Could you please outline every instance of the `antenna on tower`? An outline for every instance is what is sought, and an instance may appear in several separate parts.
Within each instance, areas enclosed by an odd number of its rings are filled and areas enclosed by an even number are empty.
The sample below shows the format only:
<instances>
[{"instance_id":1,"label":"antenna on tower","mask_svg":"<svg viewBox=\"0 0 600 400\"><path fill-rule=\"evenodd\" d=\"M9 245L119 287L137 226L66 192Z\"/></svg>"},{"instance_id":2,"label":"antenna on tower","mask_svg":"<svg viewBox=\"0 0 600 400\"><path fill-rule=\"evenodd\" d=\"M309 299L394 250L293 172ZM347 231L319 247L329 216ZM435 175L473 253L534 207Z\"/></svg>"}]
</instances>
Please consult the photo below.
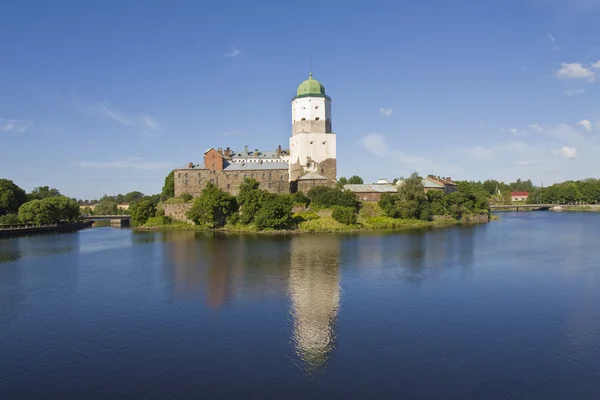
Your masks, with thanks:
<instances>
[{"instance_id":1,"label":"antenna on tower","mask_svg":"<svg viewBox=\"0 0 600 400\"><path fill-rule=\"evenodd\" d=\"M312 56L313 55L309 56L309 73L311 77L312 75Z\"/></svg>"}]
</instances>

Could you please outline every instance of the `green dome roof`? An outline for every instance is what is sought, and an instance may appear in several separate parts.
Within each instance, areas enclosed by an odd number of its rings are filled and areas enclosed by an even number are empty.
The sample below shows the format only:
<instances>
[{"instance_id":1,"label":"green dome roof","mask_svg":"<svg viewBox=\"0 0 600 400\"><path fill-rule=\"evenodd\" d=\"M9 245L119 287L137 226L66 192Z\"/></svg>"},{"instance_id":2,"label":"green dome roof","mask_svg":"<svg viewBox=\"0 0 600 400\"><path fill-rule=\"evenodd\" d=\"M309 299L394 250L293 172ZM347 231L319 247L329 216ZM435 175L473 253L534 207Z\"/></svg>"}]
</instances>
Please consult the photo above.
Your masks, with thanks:
<instances>
[{"instance_id":1,"label":"green dome roof","mask_svg":"<svg viewBox=\"0 0 600 400\"><path fill-rule=\"evenodd\" d=\"M303 82L298 86L296 97L306 97L310 96L315 97L326 97L325 90L324 86L320 82L312 78L312 73L310 73L309 78Z\"/></svg>"}]
</instances>

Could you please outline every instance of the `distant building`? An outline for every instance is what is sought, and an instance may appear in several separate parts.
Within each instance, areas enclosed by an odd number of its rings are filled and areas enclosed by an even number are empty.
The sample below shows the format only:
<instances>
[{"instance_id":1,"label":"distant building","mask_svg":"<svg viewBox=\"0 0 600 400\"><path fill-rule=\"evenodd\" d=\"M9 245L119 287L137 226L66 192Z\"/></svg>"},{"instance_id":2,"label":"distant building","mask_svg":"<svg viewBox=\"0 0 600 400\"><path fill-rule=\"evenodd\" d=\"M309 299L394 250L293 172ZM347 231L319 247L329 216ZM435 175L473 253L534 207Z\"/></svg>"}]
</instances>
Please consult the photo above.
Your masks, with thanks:
<instances>
[{"instance_id":1,"label":"distant building","mask_svg":"<svg viewBox=\"0 0 600 400\"><path fill-rule=\"evenodd\" d=\"M424 188L425 193L429 192L430 191L435 190L443 192L445 191L445 187L444 184L438 182L428 177L429 178L422 179L422 184ZM403 181L402 179L397 181L396 186L400 186L404 184L404 179Z\"/></svg>"},{"instance_id":2,"label":"distant building","mask_svg":"<svg viewBox=\"0 0 600 400\"><path fill-rule=\"evenodd\" d=\"M381 184L348 184L343 187L346 190L348 190L354 193L360 201L371 202L377 202L381 199L381 195L385 193L393 194L398 192L398 186L389 183Z\"/></svg>"},{"instance_id":3,"label":"distant building","mask_svg":"<svg viewBox=\"0 0 600 400\"><path fill-rule=\"evenodd\" d=\"M520 192L511 192L511 201L514 202L525 201L528 199L529 193L524 191Z\"/></svg>"},{"instance_id":4,"label":"distant building","mask_svg":"<svg viewBox=\"0 0 600 400\"><path fill-rule=\"evenodd\" d=\"M443 186L444 190L444 192L448 194L457 191L457 186L451 179L451 177L443 177L431 175L429 175L426 179L434 182Z\"/></svg>"}]
</instances>

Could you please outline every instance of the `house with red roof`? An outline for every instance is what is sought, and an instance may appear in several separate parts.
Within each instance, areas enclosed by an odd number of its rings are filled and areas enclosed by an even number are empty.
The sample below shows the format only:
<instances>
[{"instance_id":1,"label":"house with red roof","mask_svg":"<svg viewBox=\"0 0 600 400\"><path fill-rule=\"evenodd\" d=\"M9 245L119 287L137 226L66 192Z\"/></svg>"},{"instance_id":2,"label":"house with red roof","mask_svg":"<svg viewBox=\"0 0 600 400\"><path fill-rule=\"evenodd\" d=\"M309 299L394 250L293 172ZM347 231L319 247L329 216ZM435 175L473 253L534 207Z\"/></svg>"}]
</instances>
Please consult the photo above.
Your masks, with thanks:
<instances>
[{"instance_id":1,"label":"house with red roof","mask_svg":"<svg viewBox=\"0 0 600 400\"><path fill-rule=\"evenodd\" d=\"M529 193L524 191L521 191L517 192L511 192L511 201L514 202L526 201L529 195Z\"/></svg>"}]
</instances>

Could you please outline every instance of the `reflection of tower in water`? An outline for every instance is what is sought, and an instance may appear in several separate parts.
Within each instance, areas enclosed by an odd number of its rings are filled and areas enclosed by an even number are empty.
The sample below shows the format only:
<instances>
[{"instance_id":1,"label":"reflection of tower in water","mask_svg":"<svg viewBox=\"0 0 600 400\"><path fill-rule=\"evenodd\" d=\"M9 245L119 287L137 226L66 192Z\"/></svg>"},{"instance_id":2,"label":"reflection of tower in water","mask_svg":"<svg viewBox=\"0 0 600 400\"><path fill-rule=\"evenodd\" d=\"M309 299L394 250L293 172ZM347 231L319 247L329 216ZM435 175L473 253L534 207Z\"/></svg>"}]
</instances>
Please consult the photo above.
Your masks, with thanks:
<instances>
[{"instance_id":1,"label":"reflection of tower in water","mask_svg":"<svg viewBox=\"0 0 600 400\"><path fill-rule=\"evenodd\" d=\"M294 322L293 340L296 353L309 369L317 369L325 364L331 351L335 348L335 324L340 302L339 273L340 251L340 238L335 236L304 236L293 238L291 245L291 262L289 282L289 289L292 306L291 312Z\"/></svg>"}]
</instances>

